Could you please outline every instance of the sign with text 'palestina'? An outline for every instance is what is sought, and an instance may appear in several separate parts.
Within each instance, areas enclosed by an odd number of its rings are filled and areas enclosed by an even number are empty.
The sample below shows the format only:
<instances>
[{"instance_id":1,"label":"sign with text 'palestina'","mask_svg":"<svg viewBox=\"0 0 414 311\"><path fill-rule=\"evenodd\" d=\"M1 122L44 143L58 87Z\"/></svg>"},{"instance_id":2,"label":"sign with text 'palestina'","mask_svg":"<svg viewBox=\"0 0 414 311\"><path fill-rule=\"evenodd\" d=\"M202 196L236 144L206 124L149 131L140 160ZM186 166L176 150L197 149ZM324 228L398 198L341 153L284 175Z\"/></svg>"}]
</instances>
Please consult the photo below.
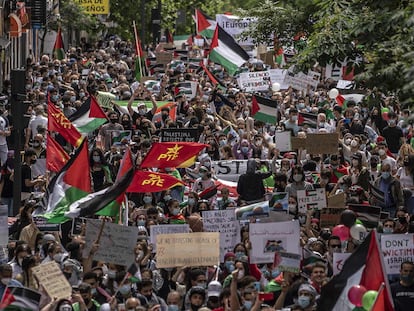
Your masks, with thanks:
<instances>
[{"instance_id":1,"label":"sign with text 'palestina'","mask_svg":"<svg viewBox=\"0 0 414 311\"><path fill-rule=\"evenodd\" d=\"M384 262L387 274L399 274L400 272L401 263L407 261L414 262L414 234L381 234L381 250L383 254L384 258Z\"/></svg>"},{"instance_id":2,"label":"sign with text 'palestina'","mask_svg":"<svg viewBox=\"0 0 414 311\"><path fill-rule=\"evenodd\" d=\"M299 239L300 237L300 226L298 221L296 220L291 221L272 223L250 223L249 238L252 245L252 249L250 259L250 263L272 263L274 260L274 252L286 252L296 254L301 254Z\"/></svg>"},{"instance_id":3,"label":"sign with text 'palestina'","mask_svg":"<svg viewBox=\"0 0 414 311\"><path fill-rule=\"evenodd\" d=\"M224 210L203 211L203 225L204 231L209 232L220 232L220 262L223 262L225 253L232 250L235 245L240 242L240 229L239 222L236 218L234 209Z\"/></svg>"}]
</instances>

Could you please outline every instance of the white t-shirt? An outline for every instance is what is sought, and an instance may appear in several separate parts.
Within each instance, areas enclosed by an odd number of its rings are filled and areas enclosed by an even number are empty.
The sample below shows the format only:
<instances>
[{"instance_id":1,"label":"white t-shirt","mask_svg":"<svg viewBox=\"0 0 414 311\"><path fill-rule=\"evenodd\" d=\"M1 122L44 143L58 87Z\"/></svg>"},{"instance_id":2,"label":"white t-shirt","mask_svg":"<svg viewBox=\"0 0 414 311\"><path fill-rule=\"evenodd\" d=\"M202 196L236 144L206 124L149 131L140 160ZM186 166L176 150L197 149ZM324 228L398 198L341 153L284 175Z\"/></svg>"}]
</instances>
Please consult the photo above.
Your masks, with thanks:
<instances>
[{"instance_id":1,"label":"white t-shirt","mask_svg":"<svg viewBox=\"0 0 414 311\"><path fill-rule=\"evenodd\" d=\"M28 127L30 128L31 132L31 138L33 139L36 134L37 136L38 132L38 128L39 126L45 128L46 130L47 126L48 119L42 115L37 115L29 121L29 123Z\"/></svg>"},{"instance_id":2,"label":"white t-shirt","mask_svg":"<svg viewBox=\"0 0 414 311\"><path fill-rule=\"evenodd\" d=\"M414 184L413 177L409 175L407 175L404 167L400 167L397 171L396 175L397 175L400 181L402 189L403 188L414 189Z\"/></svg>"},{"instance_id":3,"label":"white t-shirt","mask_svg":"<svg viewBox=\"0 0 414 311\"><path fill-rule=\"evenodd\" d=\"M8 125L6 120L2 117L0 115L0 131L5 131L7 129L7 125ZM6 145L7 143L6 136L4 135L0 135L0 145Z\"/></svg>"}]
</instances>

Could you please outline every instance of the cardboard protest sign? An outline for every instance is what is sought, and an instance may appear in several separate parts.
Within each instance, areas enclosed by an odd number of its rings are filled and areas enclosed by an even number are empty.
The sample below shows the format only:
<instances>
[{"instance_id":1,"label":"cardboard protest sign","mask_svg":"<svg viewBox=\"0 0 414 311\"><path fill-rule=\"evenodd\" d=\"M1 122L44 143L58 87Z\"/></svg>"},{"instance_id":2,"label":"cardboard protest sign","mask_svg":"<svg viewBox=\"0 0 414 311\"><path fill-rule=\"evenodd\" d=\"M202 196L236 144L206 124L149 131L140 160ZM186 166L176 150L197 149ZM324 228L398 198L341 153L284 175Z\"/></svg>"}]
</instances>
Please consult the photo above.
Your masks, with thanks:
<instances>
[{"instance_id":1,"label":"cardboard protest sign","mask_svg":"<svg viewBox=\"0 0 414 311\"><path fill-rule=\"evenodd\" d=\"M344 264L345 262L352 253L333 253L333 274L335 275L341 272Z\"/></svg>"},{"instance_id":2,"label":"cardboard protest sign","mask_svg":"<svg viewBox=\"0 0 414 311\"><path fill-rule=\"evenodd\" d=\"M275 132L275 142L277 147L279 151L283 152L292 150L291 137L291 132L289 131L286 131L282 132Z\"/></svg>"},{"instance_id":3,"label":"cardboard protest sign","mask_svg":"<svg viewBox=\"0 0 414 311\"><path fill-rule=\"evenodd\" d=\"M306 141L306 149L309 154L319 154L323 153L330 154L338 154L338 133L321 133L319 134L307 134Z\"/></svg>"},{"instance_id":4,"label":"cardboard protest sign","mask_svg":"<svg viewBox=\"0 0 414 311\"><path fill-rule=\"evenodd\" d=\"M9 234L8 229L8 206L6 205L0 205L0 246L7 245L8 243L8 238Z\"/></svg>"},{"instance_id":5,"label":"cardboard protest sign","mask_svg":"<svg viewBox=\"0 0 414 311\"><path fill-rule=\"evenodd\" d=\"M299 243L300 233L300 226L298 220L293 221L270 223L250 223L249 238L252 245L252 249L250 257L250 263L270 263L274 261L274 252L287 252L295 254L301 254L300 241Z\"/></svg>"},{"instance_id":6,"label":"cardboard protest sign","mask_svg":"<svg viewBox=\"0 0 414 311\"><path fill-rule=\"evenodd\" d=\"M291 136L291 150L293 150L306 149L307 145L306 138L303 138Z\"/></svg>"},{"instance_id":7,"label":"cardboard protest sign","mask_svg":"<svg viewBox=\"0 0 414 311\"><path fill-rule=\"evenodd\" d=\"M198 129L190 128L168 128L164 129L161 129L161 134L160 136L161 142L198 142L199 138L199 131Z\"/></svg>"},{"instance_id":8,"label":"cardboard protest sign","mask_svg":"<svg viewBox=\"0 0 414 311\"><path fill-rule=\"evenodd\" d=\"M134 262L135 258L133 250L136 244L138 233L138 227L126 226L116 224L107 222L105 224L100 238L98 251L94 255L94 260L117 264L127 266ZM87 219L86 225L85 246L83 254L84 257L88 257L92 246L98 236L101 226L102 221L94 219Z\"/></svg>"},{"instance_id":9,"label":"cardboard protest sign","mask_svg":"<svg viewBox=\"0 0 414 311\"><path fill-rule=\"evenodd\" d=\"M199 232L197 233L188 233L162 234L158 235L156 240L157 248L157 268L166 268L188 266L211 266L219 264L220 250L220 238L218 232Z\"/></svg>"},{"instance_id":10,"label":"cardboard protest sign","mask_svg":"<svg viewBox=\"0 0 414 311\"><path fill-rule=\"evenodd\" d=\"M381 234L381 250L383 254L384 258L385 269L387 274L400 274L400 269L401 263L405 261L409 261L414 262L414 234Z\"/></svg>"},{"instance_id":11,"label":"cardboard protest sign","mask_svg":"<svg viewBox=\"0 0 414 311\"><path fill-rule=\"evenodd\" d=\"M317 188L319 189L311 190L298 190L297 192L298 208L299 213L305 214L307 210L312 209L320 210L327 207L326 194L326 192L324 188Z\"/></svg>"},{"instance_id":12,"label":"cardboard protest sign","mask_svg":"<svg viewBox=\"0 0 414 311\"><path fill-rule=\"evenodd\" d=\"M239 77L238 82L239 87L246 92L251 92L266 91L270 88L271 84L270 77L270 72L268 71L258 71L254 72L248 72L240 73Z\"/></svg>"},{"instance_id":13,"label":"cardboard protest sign","mask_svg":"<svg viewBox=\"0 0 414 311\"><path fill-rule=\"evenodd\" d=\"M159 52L157 53L156 54L156 62L157 64L161 64L165 65L170 63L171 62L173 58L173 54L170 52Z\"/></svg>"},{"instance_id":14,"label":"cardboard protest sign","mask_svg":"<svg viewBox=\"0 0 414 311\"><path fill-rule=\"evenodd\" d=\"M43 284L42 285L49 296L52 300L55 296L58 300L61 299L67 299L71 297L72 293L72 288L59 266L55 261L52 261L47 263L32 267L32 271L39 284Z\"/></svg>"},{"instance_id":15,"label":"cardboard protest sign","mask_svg":"<svg viewBox=\"0 0 414 311\"><path fill-rule=\"evenodd\" d=\"M153 246L153 248L152 252L155 253L156 251L156 244L157 236L160 234L164 234L185 233L189 233L189 225L187 224L169 224L167 225L154 225L150 226L150 242Z\"/></svg>"},{"instance_id":16,"label":"cardboard protest sign","mask_svg":"<svg viewBox=\"0 0 414 311\"><path fill-rule=\"evenodd\" d=\"M235 244L240 243L240 228L239 221L237 221L234 210L231 209L227 210L223 210L203 211L203 227L205 232L220 232L220 262L224 262L224 256L228 251L232 251Z\"/></svg>"},{"instance_id":17,"label":"cardboard protest sign","mask_svg":"<svg viewBox=\"0 0 414 311\"><path fill-rule=\"evenodd\" d=\"M278 83L280 84L280 89L282 90L290 88L288 87L290 86L284 83L285 77L288 71L283 69L271 69L269 70L271 82L272 84L277 82ZM273 51L270 53L274 53ZM273 54L272 57L273 59Z\"/></svg>"},{"instance_id":18,"label":"cardboard protest sign","mask_svg":"<svg viewBox=\"0 0 414 311\"><path fill-rule=\"evenodd\" d=\"M274 262L274 266L278 268L279 271L284 272L288 272L299 273L300 271L300 265L302 257L300 254L296 254L284 252L276 252L275 255Z\"/></svg>"}]
</instances>

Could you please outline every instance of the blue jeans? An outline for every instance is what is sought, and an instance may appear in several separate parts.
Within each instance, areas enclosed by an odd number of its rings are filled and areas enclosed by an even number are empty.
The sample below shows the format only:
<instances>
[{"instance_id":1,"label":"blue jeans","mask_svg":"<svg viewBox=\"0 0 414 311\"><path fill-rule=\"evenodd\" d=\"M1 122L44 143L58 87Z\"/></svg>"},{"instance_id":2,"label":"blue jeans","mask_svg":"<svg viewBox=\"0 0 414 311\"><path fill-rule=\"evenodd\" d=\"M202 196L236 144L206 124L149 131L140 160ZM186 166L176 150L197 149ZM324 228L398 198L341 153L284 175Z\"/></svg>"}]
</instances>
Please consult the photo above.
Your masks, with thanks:
<instances>
[{"instance_id":1,"label":"blue jeans","mask_svg":"<svg viewBox=\"0 0 414 311\"><path fill-rule=\"evenodd\" d=\"M13 197L9 198L1 198L1 204L3 205L7 205L8 207L8 216L11 217L15 216L13 212Z\"/></svg>"}]
</instances>

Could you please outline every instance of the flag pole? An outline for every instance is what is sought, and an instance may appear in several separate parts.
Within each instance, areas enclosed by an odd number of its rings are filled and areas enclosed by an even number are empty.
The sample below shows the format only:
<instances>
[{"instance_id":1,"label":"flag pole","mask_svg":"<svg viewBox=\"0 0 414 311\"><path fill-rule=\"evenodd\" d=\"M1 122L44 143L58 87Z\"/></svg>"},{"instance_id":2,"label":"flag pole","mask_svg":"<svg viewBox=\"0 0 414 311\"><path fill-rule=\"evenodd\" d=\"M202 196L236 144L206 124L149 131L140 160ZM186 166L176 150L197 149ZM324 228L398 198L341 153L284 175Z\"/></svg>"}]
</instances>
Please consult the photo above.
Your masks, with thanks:
<instances>
[{"instance_id":1,"label":"flag pole","mask_svg":"<svg viewBox=\"0 0 414 311\"><path fill-rule=\"evenodd\" d=\"M136 52L138 56L139 65L139 69L141 73L141 78L143 75L141 59L142 56L140 52L140 45L139 38L137 33L136 24L134 20L133 22L134 34L135 38Z\"/></svg>"}]
</instances>

